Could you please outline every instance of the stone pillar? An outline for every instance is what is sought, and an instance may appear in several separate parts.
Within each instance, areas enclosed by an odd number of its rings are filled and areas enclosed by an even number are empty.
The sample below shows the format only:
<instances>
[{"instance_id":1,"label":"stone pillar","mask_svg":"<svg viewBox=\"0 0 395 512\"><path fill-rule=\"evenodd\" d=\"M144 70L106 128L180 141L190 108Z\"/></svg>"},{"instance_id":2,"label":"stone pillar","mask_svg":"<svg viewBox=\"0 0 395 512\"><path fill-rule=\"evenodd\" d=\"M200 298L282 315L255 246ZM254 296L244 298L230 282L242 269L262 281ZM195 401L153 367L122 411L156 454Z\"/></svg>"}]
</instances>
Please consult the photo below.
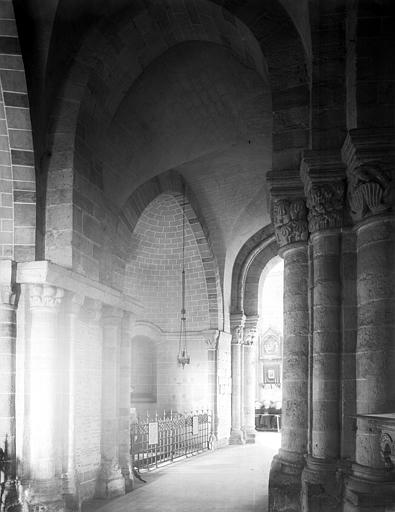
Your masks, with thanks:
<instances>
[{"instance_id":1,"label":"stone pillar","mask_svg":"<svg viewBox=\"0 0 395 512\"><path fill-rule=\"evenodd\" d=\"M133 326L135 319L131 314L125 312L122 321L122 332L120 352L119 405L119 462L121 470L125 483L125 492L130 492L133 488L133 474L130 470L130 398L131 376L131 341Z\"/></svg>"},{"instance_id":2,"label":"stone pillar","mask_svg":"<svg viewBox=\"0 0 395 512\"><path fill-rule=\"evenodd\" d=\"M360 510L379 511L384 510L389 491L395 496L394 485L388 486L388 480L394 479L386 468L380 445L380 431L368 416L395 410L395 390L393 384L393 376L395 371L395 230L393 182L395 151L394 132L367 133L363 130L353 130L347 137L343 149L347 166L348 188L351 213L354 221L357 238L357 302L356 393L357 430L356 437L355 463L352 467L352 474L347 482L345 500L347 510L352 510L350 503L361 503ZM373 494L374 489L375 500L367 503L364 496Z\"/></svg>"},{"instance_id":3,"label":"stone pillar","mask_svg":"<svg viewBox=\"0 0 395 512\"><path fill-rule=\"evenodd\" d=\"M101 470L97 483L96 494L98 498L110 498L125 494L125 481L119 463L119 387L121 331L123 312L115 308L104 306L103 311L103 334L102 399L102 417Z\"/></svg>"},{"instance_id":4,"label":"stone pillar","mask_svg":"<svg viewBox=\"0 0 395 512\"><path fill-rule=\"evenodd\" d=\"M243 444L243 437L241 428L242 424L241 403L242 405L242 369L241 365L242 361L242 349L243 331L245 319L245 315L231 315L231 330L232 334L231 349L231 360L232 396L232 401L231 405L232 411L232 420L231 431L229 441L230 444Z\"/></svg>"},{"instance_id":5,"label":"stone pillar","mask_svg":"<svg viewBox=\"0 0 395 512\"><path fill-rule=\"evenodd\" d=\"M30 419L29 423L30 437L30 488L25 491L25 500L28 504L29 510L42 506L44 510L64 511L64 506L60 476L56 471L56 465L58 453L58 434L56 430L58 407L57 400L59 355L58 338L58 308L64 294L63 289L45 284L29 285L31 316L30 357Z\"/></svg>"},{"instance_id":6,"label":"stone pillar","mask_svg":"<svg viewBox=\"0 0 395 512\"><path fill-rule=\"evenodd\" d=\"M323 512L341 511L341 485L339 485L338 460L340 456L341 424L340 411L341 339L341 236L340 229L343 224L345 167L340 160L340 155L333 155L330 161L319 154L311 155L302 162L302 172L307 200L310 237L312 245L313 273L313 312L312 329L313 333L312 354L312 401L311 450L307 459L307 465L303 473L303 511L319 510Z\"/></svg>"},{"instance_id":7,"label":"stone pillar","mask_svg":"<svg viewBox=\"0 0 395 512\"><path fill-rule=\"evenodd\" d=\"M288 199L276 198L272 189L272 215L277 241L280 247L279 253L284 259L284 333L283 356L283 376L282 429L281 448L278 455L273 458L269 480L269 512L300 512L301 477L307 446L308 406L308 266L307 240L308 236L305 201L294 196Z\"/></svg>"},{"instance_id":8,"label":"stone pillar","mask_svg":"<svg viewBox=\"0 0 395 512\"><path fill-rule=\"evenodd\" d=\"M256 329L258 320L258 316L252 316L246 318L244 330L243 343L243 398L243 428L244 438L246 443L255 443L255 409L256 373L256 357L255 353L256 347Z\"/></svg>"},{"instance_id":9,"label":"stone pillar","mask_svg":"<svg viewBox=\"0 0 395 512\"><path fill-rule=\"evenodd\" d=\"M213 330L207 333L205 340L207 346L208 366L208 382L209 404L209 409L211 413L212 440L214 449L217 445L218 437L218 423L219 419L218 414L218 370L217 365L218 361L217 357L218 353L218 343L220 334L220 330Z\"/></svg>"},{"instance_id":10,"label":"stone pillar","mask_svg":"<svg viewBox=\"0 0 395 512\"><path fill-rule=\"evenodd\" d=\"M78 476L76 471L75 450L75 429L76 415L75 396L78 379L78 374L76 370L77 357L76 352L77 345L80 340L78 317L85 297L69 292L65 302L65 320L67 331L67 336L66 341L69 345L68 356L68 405L67 422L68 426L67 451L67 472L66 487L64 495L65 501L68 509L73 510L73 507L78 509L79 502Z\"/></svg>"},{"instance_id":11,"label":"stone pillar","mask_svg":"<svg viewBox=\"0 0 395 512\"><path fill-rule=\"evenodd\" d=\"M1 376L0 399L0 444L5 460L5 472L4 493L2 497L1 510L9 510L9 507L16 507L19 501L16 477L15 421L15 390L16 370L15 366L16 348L16 324L17 288L15 282L15 263L9 260L2 260L0 264L0 287L1 292L0 311L0 372Z\"/></svg>"}]
</instances>

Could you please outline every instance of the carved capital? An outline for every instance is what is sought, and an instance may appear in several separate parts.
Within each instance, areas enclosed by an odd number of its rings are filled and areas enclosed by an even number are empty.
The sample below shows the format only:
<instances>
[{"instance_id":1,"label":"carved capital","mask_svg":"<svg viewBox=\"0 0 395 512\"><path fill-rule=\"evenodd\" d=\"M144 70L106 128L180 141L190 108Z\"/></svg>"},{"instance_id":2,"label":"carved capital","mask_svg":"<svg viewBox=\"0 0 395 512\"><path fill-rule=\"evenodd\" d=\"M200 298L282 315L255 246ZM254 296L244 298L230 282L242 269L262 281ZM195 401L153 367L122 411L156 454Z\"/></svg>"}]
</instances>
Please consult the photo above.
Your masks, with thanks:
<instances>
[{"instance_id":1,"label":"carved capital","mask_svg":"<svg viewBox=\"0 0 395 512\"><path fill-rule=\"evenodd\" d=\"M18 301L19 295L19 291L20 287L16 282L16 263L11 260L0 260L0 291L1 295L0 299L2 304L7 306L16 307Z\"/></svg>"},{"instance_id":2,"label":"carved capital","mask_svg":"<svg viewBox=\"0 0 395 512\"><path fill-rule=\"evenodd\" d=\"M1 303L6 305L15 307L17 304L17 299L18 295L16 285L2 285L0 286L1 296Z\"/></svg>"},{"instance_id":3,"label":"carved capital","mask_svg":"<svg viewBox=\"0 0 395 512\"><path fill-rule=\"evenodd\" d=\"M243 341L245 345L252 345L255 343L257 335L257 331L256 327L251 327L244 330L244 339Z\"/></svg>"},{"instance_id":4,"label":"carved capital","mask_svg":"<svg viewBox=\"0 0 395 512\"><path fill-rule=\"evenodd\" d=\"M64 295L64 289L55 286L44 284L35 284L30 286L30 304L31 308L48 308L50 309L58 307Z\"/></svg>"},{"instance_id":5,"label":"carved capital","mask_svg":"<svg viewBox=\"0 0 395 512\"><path fill-rule=\"evenodd\" d=\"M280 199L272 201L271 213L272 221L274 225L276 237L279 246L282 247L295 242L307 241L308 237L307 211L304 199L300 198L295 198L293 199Z\"/></svg>"},{"instance_id":6,"label":"carved capital","mask_svg":"<svg viewBox=\"0 0 395 512\"><path fill-rule=\"evenodd\" d=\"M245 319L246 318L244 314L239 314L235 315L232 315L230 324L231 330L232 339L231 340L231 344L235 345L239 345L243 343L243 342Z\"/></svg>"},{"instance_id":7,"label":"carved capital","mask_svg":"<svg viewBox=\"0 0 395 512\"><path fill-rule=\"evenodd\" d=\"M205 336L205 341L208 348L209 349L213 350L217 348L218 339L220 334L220 332L219 330L215 330L207 334L207 336Z\"/></svg>"},{"instance_id":8,"label":"carved capital","mask_svg":"<svg viewBox=\"0 0 395 512\"><path fill-rule=\"evenodd\" d=\"M348 197L352 215L355 220L361 220L369 216L379 214L390 210L392 206L391 189L391 174L381 162L369 162L367 163L362 163L353 167L348 169Z\"/></svg>"},{"instance_id":9,"label":"carved capital","mask_svg":"<svg viewBox=\"0 0 395 512\"><path fill-rule=\"evenodd\" d=\"M307 206L309 210L308 216L309 230L312 233L324 229L337 228L342 227L344 207L344 185L343 181L339 181L332 183L327 183L315 184L309 187L307 191Z\"/></svg>"}]
</instances>

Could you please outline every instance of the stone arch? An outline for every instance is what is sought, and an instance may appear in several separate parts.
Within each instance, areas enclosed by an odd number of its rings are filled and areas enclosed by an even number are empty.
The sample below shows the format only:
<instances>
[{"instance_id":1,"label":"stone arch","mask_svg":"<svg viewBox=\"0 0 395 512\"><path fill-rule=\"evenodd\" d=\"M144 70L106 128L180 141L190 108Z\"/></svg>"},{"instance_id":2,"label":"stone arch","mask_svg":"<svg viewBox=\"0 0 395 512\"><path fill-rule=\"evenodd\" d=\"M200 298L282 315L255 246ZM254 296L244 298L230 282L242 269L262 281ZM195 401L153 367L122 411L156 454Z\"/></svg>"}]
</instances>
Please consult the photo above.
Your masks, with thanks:
<instances>
[{"instance_id":1,"label":"stone arch","mask_svg":"<svg viewBox=\"0 0 395 512\"><path fill-rule=\"evenodd\" d=\"M223 300L218 266L209 241L208 233L198 209L197 202L179 174L173 171L169 171L148 181L133 193L122 209L121 216L132 233L142 213L151 202L161 194L169 194L173 196L181 209L184 199L184 186L186 199L185 214L197 244L205 275L205 280L207 291L210 329L223 329Z\"/></svg>"},{"instance_id":2,"label":"stone arch","mask_svg":"<svg viewBox=\"0 0 395 512\"><path fill-rule=\"evenodd\" d=\"M269 225L262 229L247 241L239 252L233 268L232 281L232 300L231 304L232 314L244 314L248 317L254 317L259 315L258 307L259 289L260 280L263 271L272 258L278 254L278 246L276 242L272 225Z\"/></svg>"},{"instance_id":3,"label":"stone arch","mask_svg":"<svg viewBox=\"0 0 395 512\"><path fill-rule=\"evenodd\" d=\"M15 20L15 15L12 2L2 2L0 9L0 141L0 185L1 189L0 244L0 258L14 259L16 261L29 261L35 259L36 223L36 185L32 136L29 105L24 67Z\"/></svg>"},{"instance_id":4,"label":"stone arch","mask_svg":"<svg viewBox=\"0 0 395 512\"><path fill-rule=\"evenodd\" d=\"M67 266L72 266L72 253L59 252L52 242L62 237L67 244L72 237L72 207L69 195L73 195L73 175L80 169L87 173L88 179L101 190L103 186L103 174L102 163L76 159L78 144L84 144L93 137L102 137L123 96L137 76L157 57L169 48L190 39L214 42L232 50L247 67L257 69L267 82L267 70L273 93L274 109L274 130L273 135L274 151L273 168L297 167L300 150L307 146L309 93L304 48L296 29L284 8L273 0L262 6L248 5L239 10L233 2L221 7L212 2L200 0L198 12L183 3L169 2L160 5L149 1L106 18L101 27L94 28L82 42L64 85L57 93L58 99L51 121L48 140L51 154L48 170L47 218L47 256ZM69 229L61 229L52 222L53 216L48 213L56 209L69 224ZM184 30L175 22L177 9L188 21L188 27ZM55 189L60 180L66 193L60 199ZM135 44L145 40L150 44Z\"/></svg>"}]
</instances>

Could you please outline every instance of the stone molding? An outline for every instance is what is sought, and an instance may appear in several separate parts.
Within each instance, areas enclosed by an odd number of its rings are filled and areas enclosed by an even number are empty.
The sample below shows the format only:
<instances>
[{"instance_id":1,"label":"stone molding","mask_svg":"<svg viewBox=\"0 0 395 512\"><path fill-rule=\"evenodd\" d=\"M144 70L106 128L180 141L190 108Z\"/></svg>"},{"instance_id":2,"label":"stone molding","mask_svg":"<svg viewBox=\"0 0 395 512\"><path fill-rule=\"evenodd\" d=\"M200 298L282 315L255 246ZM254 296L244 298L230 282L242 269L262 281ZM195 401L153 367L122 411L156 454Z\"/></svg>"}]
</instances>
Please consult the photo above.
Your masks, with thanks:
<instances>
[{"instance_id":1,"label":"stone molding","mask_svg":"<svg viewBox=\"0 0 395 512\"><path fill-rule=\"evenodd\" d=\"M271 212L272 221L274 225L277 243L281 248L292 243L304 241L307 241L308 237L307 211L306 207L305 200L301 198L297 198L293 199L281 199L272 201Z\"/></svg>"},{"instance_id":2,"label":"stone molding","mask_svg":"<svg viewBox=\"0 0 395 512\"><path fill-rule=\"evenodd\" d=\"M60 266L48 261L35 261L31 262L18 263L16 274L16 282L22 284L44 284L53 286L85 296L110 306L136 314L142 311L142 305L138 300L100 283L89 279L69 269Z\"/></svg>"},{"instance_id":3,"label":"stone molding","mask_svg":"<svg viewBox=\"0 0 395 512\"><path fill-rule=\"evenodd\" d=\"M60 304L64 295L64 291L62 288L50 285L44 284L34 284L29 287L30 303L30 308L46 308L53 309L57 308Z\"/></svg>"},{"instance_id":4,"label":"stone molding","mask_svg":"<svg viewBox=\"0 0 395 512\"><path fill-rule=\"evenodd\" d=\"M345 166L341 159L340 152L334 151L305 151L302 158L300 174L304 184L304 188L308 210L308 221L310 234L322 230L342 227L343 222L344 210L345 170Z\"/></svg>"}]
</instances>

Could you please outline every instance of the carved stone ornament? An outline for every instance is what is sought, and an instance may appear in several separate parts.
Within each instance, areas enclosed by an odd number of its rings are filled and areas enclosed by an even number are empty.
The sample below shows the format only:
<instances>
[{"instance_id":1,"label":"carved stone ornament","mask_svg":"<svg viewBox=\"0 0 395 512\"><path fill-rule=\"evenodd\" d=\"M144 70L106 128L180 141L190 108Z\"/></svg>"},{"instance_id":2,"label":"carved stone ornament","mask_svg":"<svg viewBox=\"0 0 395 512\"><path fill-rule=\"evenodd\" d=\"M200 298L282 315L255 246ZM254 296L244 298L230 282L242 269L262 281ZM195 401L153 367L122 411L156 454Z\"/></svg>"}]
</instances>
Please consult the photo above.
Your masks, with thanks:
<instances>
[{"instance_id":1,"label":"carved stone ornament","mask_svg":"<svg viewBox=\"0 0 395 512\"><path fill-rule=\"evenodd\" d=\"M303 199L295 199L293 200L283 199L273 201L272 206L272 219L274 226L277 241L280 247L282 247L288 244L301 241L307 241L308 236L307 215L307 211L305 203Z\"/></svg>"},{"instance_id":2,"label":"carved stone ornament","mask_svg":"<svg viewBox=\"0 0 395 512\"><path fill-rule=\"evenodd\" d=\"M2 285L1 288L1 300L2 304L6 304L10 306L16 306L17 300L17 291L15 286L6 285Z\"/></svg>"},{"instance_id":3,"label":"carved stone ornament","mask_svg":"<svg viewBox=\"0 0 395 512\"><path fill-rule=\"evenodd\" d=\"M257 334L257 330L256 327L251 327L253 328L250 328L245 331L244 340L244 344L247 345L253 345L254 341L255 342Z\"/></svg>"},{"instance_id":4,"label":"carved stone ornament","mask_svg":"<svg viewBox=\"0 0 395 512\"><path fill-rule=\"evenodd\" d=\"M30 301L31 307L46 307L51 308L55 307L59 305L64 294L64 290L55 286L48 285L44 284L45 285L32 285L30 289Z\"/></svg>"},{"instance_id":5,"label":"carved stone ornament","mask_svg":"<svg viewBox=\"0 0 395 512\"><path fill-rule=\"evenodd\" d=\"M352 215L357 220L361 220L370 215L378 214L387 211L391 208L391 177L389 172L384 169L380 163L376 162L359 164L355 169L348 174L349 180L348 196Z\"/></svg>"},{"instance_id":6,"label":"carved stone ornament","mask_svg":"<svg viewBox=\"0 0 395 512\"><path fill-rule=\"evenodd\" d=\"M241 344L243 341L243 327L240 325L238 325L232 329L232 338L231 343L234 344Z\"/></svg>"},{"instance_id":7,"label":"carved stone ornament","mask_svg":"<svg viewBox=\"0 0 395 512\"><path fill-rule=\"evenodd\" d=\"M338 182L312 185L307 193L307 206L309 210L308 216L309 226L309 231L313 233L320 230L341 227L343 219L344 197L344 183L339 181Z\"/></svg>"}]
</instances>

